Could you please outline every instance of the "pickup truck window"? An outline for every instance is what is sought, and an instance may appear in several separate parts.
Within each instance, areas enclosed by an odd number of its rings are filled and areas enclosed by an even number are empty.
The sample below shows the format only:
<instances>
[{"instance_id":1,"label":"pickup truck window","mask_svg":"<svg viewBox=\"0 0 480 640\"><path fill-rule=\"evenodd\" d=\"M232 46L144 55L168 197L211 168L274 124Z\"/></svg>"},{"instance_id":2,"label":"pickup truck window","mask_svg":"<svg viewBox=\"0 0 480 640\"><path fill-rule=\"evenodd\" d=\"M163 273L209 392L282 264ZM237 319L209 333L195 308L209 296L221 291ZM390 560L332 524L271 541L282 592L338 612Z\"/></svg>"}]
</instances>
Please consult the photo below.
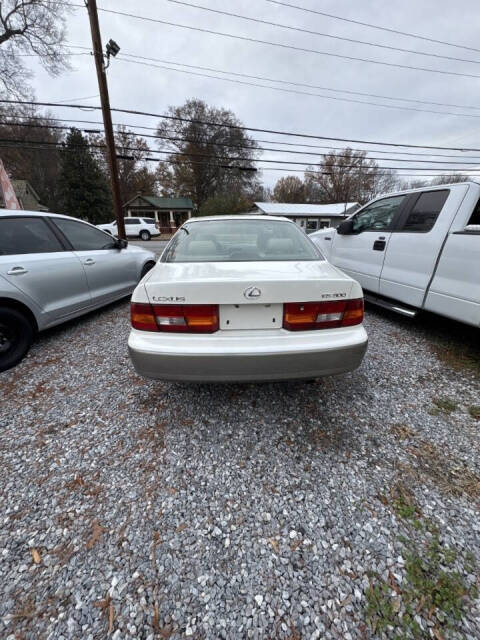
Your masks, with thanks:
<instances>
[{"instance_id":1,"label":"pickup truck window","mask_svg":"<svg viewBox=\"0 0 480 640\"><path fill-rule=\"evenodd\" d=\"M358 233L365 231L384 231L390 228L394 217L406 196L402 195L382 199L374 202L353 217L353 232Z\"/></svg>"},{"instance_id":2,"label":"pickup truck window","mask_svg":"<svg viewBox=\"0 0 480 640\"><path fill-rule=\"evenodd\" d=\"M475 225L480 225L480 198L467 224L468 226Z\"/></svg>"},{"instance_id":3,"label":"pickup truck window","mask_svg":"<svg viewBox=\"0 0 480 640\"><path fill-rule=\"evenodd\" d=\"M441 211L450 192L447 188L446 190L440 190L424 192L419 197L399 231L410 232L427 232L432 229Z\"/></svg>"}]
</instances>

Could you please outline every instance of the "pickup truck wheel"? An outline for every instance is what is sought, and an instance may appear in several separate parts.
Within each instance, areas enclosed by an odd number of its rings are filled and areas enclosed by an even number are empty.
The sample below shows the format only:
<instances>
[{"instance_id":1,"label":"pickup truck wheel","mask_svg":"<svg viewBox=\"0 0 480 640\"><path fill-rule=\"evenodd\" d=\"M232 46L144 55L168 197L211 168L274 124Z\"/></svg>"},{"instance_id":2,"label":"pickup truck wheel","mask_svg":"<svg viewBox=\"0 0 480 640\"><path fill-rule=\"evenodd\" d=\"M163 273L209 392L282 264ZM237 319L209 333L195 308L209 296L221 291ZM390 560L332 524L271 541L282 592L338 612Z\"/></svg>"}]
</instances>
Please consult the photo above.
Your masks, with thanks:
<instances>
[{"instance_id":1,"label":"pickup truck wheel","mask_svg":"<svg viewBox=\"0 0 480 640\"><path fill-rule=\"evenodd\" d=\"M151 235L149 231L147 230L142 230L140 233L140 239L144 241L147 241L151 239Z\"/></svg>"},{"instance_id":2,"label":"pickup truck wheel","mask_svg":"<svg viewBox=\"0 0 480 640\"><path fill-rule=\"evenodd\" d=\"M8 369L14 366L20 362L26 354L32 342L34 333L32 325L26 316L22 313L14 309L7 307L0 307L0 372Z\"/></svg>"},{"instance_id":3,"label":"pickup truck wheel","mask_svg":"<svg viewBox=\"0 0 480 640\"><path fill-rule=\"evenodd\" d=\"M155 265L155 263L153 262L147 262L143 267L141 272L140 279L142 279Z\"/></svg>"}]
</instances>

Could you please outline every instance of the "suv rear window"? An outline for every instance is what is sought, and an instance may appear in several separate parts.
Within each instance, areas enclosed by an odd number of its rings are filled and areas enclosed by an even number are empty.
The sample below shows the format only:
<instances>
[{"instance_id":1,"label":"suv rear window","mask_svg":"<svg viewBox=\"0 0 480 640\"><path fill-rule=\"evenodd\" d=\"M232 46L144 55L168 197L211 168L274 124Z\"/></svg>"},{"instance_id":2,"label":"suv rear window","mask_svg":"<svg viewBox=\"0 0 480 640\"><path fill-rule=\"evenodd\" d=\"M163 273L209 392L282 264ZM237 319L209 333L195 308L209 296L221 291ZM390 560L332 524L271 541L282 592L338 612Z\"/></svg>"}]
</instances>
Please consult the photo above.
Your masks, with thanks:
<instances>
[{"instance_id":1,"label":"suv rear window","mask_svg":"<svg viewBox=\"0 0 480 640\"><path fill-rule=\"evenodd\" d=\"M156 222L154 218L143 218L144 223L151 224L155 224Z\"/></svg>"},{"instance_id":2,"label":"suv rear window","mask_svg":"<svg viewBox=\"0 0 480 640\"><path fill-rule=\"evenodd\" d=\"M432 229L442 209L449 194L449 189L445 190L440 190L425 192L421 194L400 230L407 232L427 232Z\"/></svg>"},{"instance_id":3,"label":"suv rear window","mask_svg":"<svg viewBox=\"0 0 480 640\"><path fill-rule=\"evenodd\" d=\"M216 220L187 223L177 232L162 257L162 262L228 262L251 261L307 261L324 259L315 246L296 225L290 222L240 219L242 220Z\"/></svg>"},{"instance_id":4,"label":"suv rear window","mask_svg":"<svg viewBox=\"0 0 480 640\"><path fill-rule=\"evenodd\" d=\"M137 218L128 218L128 217L124 219L125 226L126 225L133 225L140 224L140 220Z\"/></svg>"}]
</instances>

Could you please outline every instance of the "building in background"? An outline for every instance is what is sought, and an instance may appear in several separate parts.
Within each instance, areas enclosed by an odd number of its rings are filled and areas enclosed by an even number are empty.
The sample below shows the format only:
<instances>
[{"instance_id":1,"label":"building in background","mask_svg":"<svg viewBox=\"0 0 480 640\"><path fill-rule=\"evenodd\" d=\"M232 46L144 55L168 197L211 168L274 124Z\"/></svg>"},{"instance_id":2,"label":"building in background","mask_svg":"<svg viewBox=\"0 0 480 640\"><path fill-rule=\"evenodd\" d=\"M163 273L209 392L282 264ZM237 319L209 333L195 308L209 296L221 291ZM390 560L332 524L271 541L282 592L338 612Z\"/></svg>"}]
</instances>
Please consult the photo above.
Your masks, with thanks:
<instances>
[{"instance_id":1,"label":"building in background","mask_svg":"<svg viewBox=\"0 0 480 640\"><path fill-rule=\"evenodd\" d=\"M153 195L147 195L139 194L123 205L126 217L141 217L154 218L159 228L162 233L168 233L174 231L192 216L193 208L193 203L191 199L187 198L174 198L160 197Z\"/></svg>"},{"instance_id":2,"label":"building in background","mask_svg":"<svg viewBox=\"0 0 480 640\"><path fill-rule=\"evenodd\" d=\"M284 216L295 222L299 226L307 233L311 233L322 228L337 227L340 222L353 213L361 206L358 202L352 202L328 204L300 204L284 203L262 202L255 202L255 213L276 216Z\"/></svg>"},{"instance_id":3,"label":"building in background","mask_svg":"<svg viewBox=\"0 0 480 640\"><path fill-rule=\"evenodd\" d=\"M40 197L30 183L26 180L16 180L12 179L10 182L15 194L20 209L32 211L41 211L45 212L49 209L40 202ZM0 189L0 208L6 208L5 198L3 196L2 189Z\"/></svg>"}]
</instances>

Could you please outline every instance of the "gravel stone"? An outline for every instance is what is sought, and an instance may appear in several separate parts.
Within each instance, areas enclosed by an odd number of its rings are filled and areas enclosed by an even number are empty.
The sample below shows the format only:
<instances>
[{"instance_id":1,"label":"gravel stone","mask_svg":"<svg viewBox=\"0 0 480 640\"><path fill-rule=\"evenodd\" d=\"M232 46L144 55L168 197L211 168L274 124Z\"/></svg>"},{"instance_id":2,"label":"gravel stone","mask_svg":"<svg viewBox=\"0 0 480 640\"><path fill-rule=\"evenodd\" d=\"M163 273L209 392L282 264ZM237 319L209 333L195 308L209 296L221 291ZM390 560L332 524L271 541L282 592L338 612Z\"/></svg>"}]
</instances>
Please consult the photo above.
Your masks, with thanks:
<instances>
[{"instance_id":1,"label":"gravel stone","mask_svg":"<svg viewBox=\"0 0 480 640\"><path fill-rule=\"evenodd\" d=\"M293 638L328 640L407 637L399 627L376 635L366 618L366 597L373 574L405 584L407 555L402 536L422 547L432 533L417 531L396 513L388 497L399 483L407 485L424 521L428 518L438 528L441 544L480 560L479 497L451 490L414 455L425 442L437 449L450 467L480 474L478 424L467 409L480 401L480 380L470 368L453 369L436 356L441 341L448 339L460 348L470 336L468 328L429 318L412 322L375 309L366 311L369 351L359 371L315 381L254 385L187 385L145 380L135 374L125 346L129 330L128 303L122 302L42 334L18 368L0 374L0 638L35 640L153 639L157 637L208 639ZM476 601L453 623L454 638L480 639L480 603ZM434 398L452 398L458 407L450 413L432 411ZM478 570L457 563L463 579L473 586L478 580ZM418 611L416 620L426 637L433 637L431 622Z\"/></svg>"}]
</instances>

